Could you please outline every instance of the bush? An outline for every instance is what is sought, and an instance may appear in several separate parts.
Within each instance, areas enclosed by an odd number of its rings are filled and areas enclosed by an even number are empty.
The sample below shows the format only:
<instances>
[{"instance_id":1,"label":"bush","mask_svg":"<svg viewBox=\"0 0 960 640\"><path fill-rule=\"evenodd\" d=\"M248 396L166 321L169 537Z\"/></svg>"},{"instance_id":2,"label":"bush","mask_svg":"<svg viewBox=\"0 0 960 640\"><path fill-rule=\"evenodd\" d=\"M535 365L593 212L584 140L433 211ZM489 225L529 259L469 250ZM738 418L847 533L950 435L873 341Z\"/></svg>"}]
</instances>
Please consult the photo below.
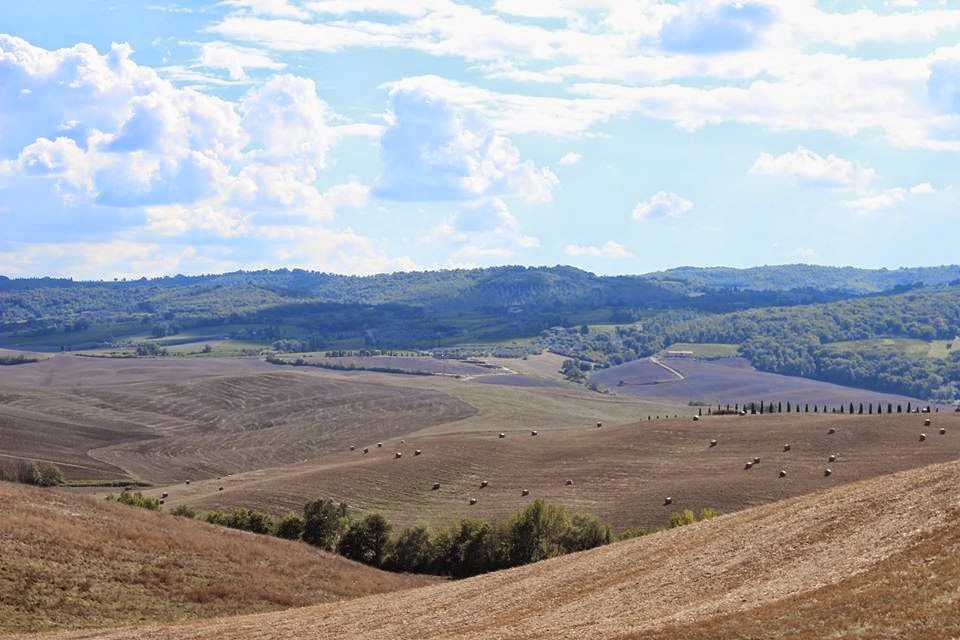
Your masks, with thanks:
<instances>
[{"instance_id":1,"label":"bush","mask_svg":"<svg viewBox=\"0 0 960 640\"><path fill-rule=\"evenodd\" d=\"M183 517L191 519L196 517L196 511L188 506L186 505L179 505L171 510L169 514L176 516Z\"/></svg>"},{"instance_id":2,"label":"bush","mask_svg":"<svg viewBox=\"0 0 960 640\"><path fill-rule=\"evenodd\" d=\"M290 512L277 524L276 536L282 538L292 540L297 540L301 538L304 530L304 521L302 517L295 513Z\"/></svg>"},{"instance_id":3,"label":"bush","mask_svg":"<svg viewBox=\"0 0 960 640\"><path fill-rule=\"evenodd\" d=\"M576 552L608 544L614 540L613 530L609 525L602 522L595 516L587 514L573 514L568 529L560 536L561 545L566 552Z\"/></svg>"},{"instance_id":4,"label":"bush","mask_svg":"<svg viewBox=\"0 0 960 640\"><path fill-rule=\"evenodd\" d=\"M351 523L341 538L337 548L339 553L348 558L374 566L381 566L388 546L391 527L390 523L381 515L376 513L366 516L362 520Z\"/></svg>"},{"instance_id":5,"label":"bush","mask_svg":"<svg viewBox=\"0 0 960 640\"><path fill-rule=\"evenodd\" d=\"M209 523L260 534L273 534L276 527L271 517L267 513L253 511L249 509L240 507L229 514L218 511L209 512L204 516L204 520Z\"/></svg>"},{"instance_id":6,"label":"bush","mask_svg":"<svg viewBox=\"0 0 960 640\"><path fill-rule=\"evenodd\" d=\"M391 544L389 555L383 566L389 570L419 573L427 573L433 570L438 563L438 549L434 542L434 537L429 528L423 525L418 525L404 529ZM446 544L444 551L449 550L449 544Z\"/></svg>"},{"instance_id":7,"label":"bush","mask_svg":"<svg viewBox=\"0 0 960 640\"><path fill-rule=\"evenodd\" d=\"M140 492L135 492L123 491L117 496L111 494L106 497L107 500L117 502L123 504L144 508L151 510L157 511L161 510L160 499L146 497Z\"/></svg>"},{"instance_id":8,"label":"bush","mask_svg":"<svg viewBox=\"0 0 960 640\"><path fill-rule=\"evenodd\" d=\"M347 517L347 505L343 503L335 504L332 500L324 499L318 499L307 503L304 507L302 539L308 543L330 551L335 549L342 534L346 527Z\"/></svg>"}]
</instances>

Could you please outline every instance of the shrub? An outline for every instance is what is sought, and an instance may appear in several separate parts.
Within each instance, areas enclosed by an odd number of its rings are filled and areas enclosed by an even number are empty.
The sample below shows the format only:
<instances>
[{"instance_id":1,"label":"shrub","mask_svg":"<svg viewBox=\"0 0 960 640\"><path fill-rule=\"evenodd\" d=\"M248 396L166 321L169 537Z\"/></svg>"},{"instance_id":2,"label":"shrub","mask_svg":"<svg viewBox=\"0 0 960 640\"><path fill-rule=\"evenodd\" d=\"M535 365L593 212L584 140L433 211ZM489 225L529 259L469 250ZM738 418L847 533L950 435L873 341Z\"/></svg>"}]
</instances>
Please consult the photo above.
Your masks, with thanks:
<instances>
[{"instance_id":1,"label":"shrub","mask_svg":"<svg viewBox=\"0 0 960 640\"><path fill-rule=\"evenodd\" d=\"M332 500L324 499L318 499L307 503L304 507L302 539L308 543L332 551L336 548L340 537L346 528L347 516L347 507L345 503L335 504Z\"/></svg>"},{"instance_id":2,"label":"shrub","mask_svg":"<svg viewBox=\"0 0 960 640\"><path fill-rule=\"evenodd\" d=\"M696 523L696 515L691 509L685 509L681 512L676 512L671 515L670 520L670 527L673 528L686 525Z\"/></svg>"},{"instance_id":3,"label":"shrub","mask_svg":"<svg viewBox=\"0 0 960 640\"><path fill-rule=\"evenodd\" d=\"M375 513L366 516L362 520L351 523L338 544L338 552L348 558L374 566L381 566L389 542L390 524L382 515Z\"/></svg>"},{"instance_id":4,"label":"shrub","mask_svg":"<svg viewBox=\"0 0 960 640\"><path fill-rule=\"evenodd\" d=\"M169 514L176 516L183 517L191 519L196 517L196 511L188 506L186 505L179 505L171 510Z\"/></svg>"},{"instance_id":5,"label":"shrub","mask_svg":"<svg viewBox=\"0 0 960 640\"><path fill-rule=\"evenodd\" d=\"M151 510L157 511L161 510L160 499L146 497L140 492L135 492L123 491L117 496L111 494L106 497L107 500L117 502L123 504L144 508Z\"/></svg>"},{"instance_id":6,"label":"shrub","mask_svg":"<svg viewBox=\"0 0 960 640\"><path fill-rule=\"evenodd\" d=\"M301 538L304 530L304 521L302 517L295 513L290 512L278 524L276 530L276 536L282 538L292 540L297 540Z\"/></svg>"},{"instance_id":7,"label":"shrub","mask_svg":"<svg viewBox=\"0 0 960 640\"><path fill-rule=\"evenodd\" d=\"M575 552L608 544L614 540L612 527L602 522L595 516L587 514L574 514L567 529L561 536L561 545L566 552Z\"/></svg>"},{"instance_id":8,"label":"shrub","mask_svg":"<svg viewBox=\"0 0 960 640\"><path fill-rule=\"evenodd\" d=\"M229 514L218 511L207 512L203 519L209 523L260 534L272 534L275 530L275 525L272 519L268 514L240 507Z\"/></svg>"}]
</instances>

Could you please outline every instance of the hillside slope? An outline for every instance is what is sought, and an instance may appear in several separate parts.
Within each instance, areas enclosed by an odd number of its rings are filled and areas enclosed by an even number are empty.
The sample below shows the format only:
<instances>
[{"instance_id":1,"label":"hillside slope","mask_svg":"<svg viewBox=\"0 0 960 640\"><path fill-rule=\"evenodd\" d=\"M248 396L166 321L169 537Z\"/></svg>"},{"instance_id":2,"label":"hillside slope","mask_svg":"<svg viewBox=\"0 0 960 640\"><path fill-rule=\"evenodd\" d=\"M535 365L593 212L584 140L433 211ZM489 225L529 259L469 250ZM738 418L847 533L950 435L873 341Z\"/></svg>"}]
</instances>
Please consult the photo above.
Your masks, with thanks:
<instances>
[{"instance_id":1,"label":"hillside slope","mask_svg":"<svg viewBox=\"0 0 960 640\"><path fill-rule=\"evenodd\" d=\"M61 492L0 482L0 633L179 620L271 610L327 602L421 585L432 579L388 574L300 544L236 531L155 512Z\"/></svg>"},{"instance_id":2,"label":"hillside slope","mask_svg":"<svg viewBox=\"0 0 960 640\"><path fill-rule=\"evenodd\" d=\"M860 482L573 555L458 582L303 609L179 625L119 630L111 634L63 634L56 637L159 638L364 638L368 639L507 638L687 638L690 631L707 630L705 637L848 637L946 638L958 635L959 567L954 553L960 539L960 462L954 461ZM861 607L859 586L876 597L875 607ZM821 616L819 597L828 596L831 617ZM755 628L757 614L779 626ZM818 633L795 632L802 624L817 626ZM915 598L909 589L912 580L925 590ZM794 612L803 610L816 621L803 620ZM740 621L753 625L747 634L741 632ZM922 606L905 606L923 600Z\"/></svg>"}]
</instances>

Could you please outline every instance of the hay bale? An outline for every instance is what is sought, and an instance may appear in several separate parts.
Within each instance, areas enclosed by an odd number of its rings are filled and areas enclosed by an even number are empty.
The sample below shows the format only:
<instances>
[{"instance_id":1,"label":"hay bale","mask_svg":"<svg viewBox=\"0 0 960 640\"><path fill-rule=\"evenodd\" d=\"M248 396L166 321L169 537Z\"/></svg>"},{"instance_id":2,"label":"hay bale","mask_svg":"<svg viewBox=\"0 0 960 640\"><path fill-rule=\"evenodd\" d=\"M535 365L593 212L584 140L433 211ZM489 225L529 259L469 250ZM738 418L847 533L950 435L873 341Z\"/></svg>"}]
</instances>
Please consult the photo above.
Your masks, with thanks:
<instances>
[{"instance_id":1,"label":"hay bale","mask_svg":"<svg viewBox=\"0 0 960 640\"><path fill-rule=\"evenodd\" d=\"M700 421L700 416L695 416L697 415L693 416L693 421L695 422Z\"/></svg>"},{"instance_id":2,"label":"hay bale","mask_svg":"<svg viewBox=\"0 0 960 640\"><path fill-rule=\"evenodd\" d=\"M521 490L521 496L525 496L529 495L529 490L524 488L524 489Z\"/></svg>"},{"instance_id":3,"label":"hay bale","mask_svg":"<svg viewBox=\"0 0 960 640\"><path fill-rule=\"evenodd\" d=\"M711 439L709 442L709 447L715 447L718 445L718 441L715 439Z\"/></svg>"},{"instance_id":4,"label":"hay bale","mask_svg":"<svg viewBox=\"0 0 960 640\"><path fill-rule=\"evenodd\" d=\"M939 432L940 435L946 435L946 429L941 427L938 432Z\"/></svg>"},{"instance_id":5,"label":"hay bale","mask_svg":"<svg viewBox=\"0 0 960 640\"><path fill-rule=\"evenodd\" d=\"M565 486L571 486L574 484L572 479L566 479L565 482Z\"/></svg>"},{"instance_id":6,"label":"hay bale","mask_svg":"<svg viewBox=\"0 0 960 640\"><path fill-rule=\"evenodd\" d=\"M602 422L597 421L596 426L597 428L601 428L602 426Z\"/></svg>"},{"instance_id":7,"label":"hay bale","mask_svg":"<svg viewBox=\"0 0 960 640\"><path fill-rule=\"evenodd\" d=\"M663 506L667 506L665 505L671 505L673 501L672 497L668 496L664 498Z\"/></svg>"},{"instance_id":8,"label":"hay bale","mask_svg":"<svg viewBox=\"0 0 960 640\"><path fill-rule=\"evenodd\" d=\"M824 471L824 477L829 476L832 474L832 470L830 468L826 468Z\"/></svg>"},{"instance_id":9,"label":"hay bale","mask_svg":"<svg viewBox=\"0 0 960 640\"><path fill-rule=\"evenodd\" d=\"M780 478L784 478L787 474L787 471L784 469L780 469L779 472L779 476Z\"/></svg>"},{"instance_id":10,"label":"hay bale","mask_svg":"<svg viewBox=\"0 0 960 640\"><path fill-rule=\"evenodd\" d=\"M500 432L498 435L498 438L502 439L506 437L506 435L504 432Z\"/></svg>"},{"instance_id":11,"label":"hay bale","mask_svg":"<svg viewBox=\"0 0 960 640\"><path fill-rule=\"evenodd\" d=\"M185 481L185 484L189 485L191 481L189 479Z\"/></svg>"},{"instance_id":12,"label":"hay bale","mask_svg":"<svg viewBox=\"0 0 960 640\"><path fill-rule=\"evenodd\" d=\"M218 491L223 491L224 489L223 485L222 487L221 485L218 489Z\"/></svg>"},{"instance_id":13,"label":"hay bale","mask_svg":"<svg viewBox=\"0 0 960 640\"><path fill-rule=\"evenodd\" d=\"M926 437L926 435L925 433L921 433L919 437L920 442L925 441Z\"/></svg>"},{"instance_id":14,"label":"hay bale","mask_svg":"<svg viewBox=\"0 0 960 640\"><path fill-rule=\"evenodd\" d=\"M837 458L837 454L830 454L828 457L828 462L835 462Z\"/></svg>"},{"instance_id":15,"label":"hay bale","mask_svg":"<svg viewBox=\"0 0 960 640\"><path fill-rule=\"evenodd\" d=\"M831 435L836 433L836 429L831 427L831 428L828 429L828 434L830 434Z\"/></svg>"},{"instance_id":16,"label":"hay bale","mask_svg":"<svg viewBox=\"0 0 960 640\"><path fill-rule=\"evenodd\" d=\"M531 436L536 436L538 435L538 431L536 430L532 430L531 432Z\"/></svg>"},{"instance_id":17,"label":"hay bale","mask_svg":"<svg viewBox=\"0 0 960 640\"><path fill-rule=\"evenodd\" d=\"M476 497L473 497L469 499L469 503L470 505L474 505L477 504L478 500Z\"/></svg>"},{"instance_id":18,"label":"hay bale","mask_svg":"<svg viewBox=\"0 0 960 640\"><path fill-rule=\"evenodd\" d=\"M160 496L161 499L164 499L168 497L168 492L162 492Z\"/></svg>"},{"instance_id":19,"label":"hay bale","mask_svg":"<svg viewBox=\"0 0 960 640\"><path fill-rule=\"evenodd\" d=\"M753 464L759 464L761 460L760 457L756 456L752 459Z\"/></svg>"},{"instance_id":20,"label":"hay bale","mask_svg":"<svg viewBox=\"0 0 960 640\"><path fill-rule=\"evenodd\" d=\"M791 450L791 446L789 443L785 443L783 446L783 451L786 452L790 451Z\"/></svg>"},{"instance_id":21,"label":"hay bale","mask_svg":"<svg viewBox=\"0 0 960 640\"><path fill-rule=\"evenodd\" d=\"M355 447L354 445L350 445L349 450L351 451L355 451Z\"/></svg>"},{"instance_id":22,"label":"hay bale","mask_svg":"<svg viewBox=\"0 0 960 640\"><path fill-rule=\"evenodd\" d=\"M441 486L439 482L435 482L432 486L432 490L437 491L435 490L439 490Z\"/></svg>"},{"instance_id":23,"label":"hay bale","mask_svg":"<svg viewBox=\"0 0 960 640\"><path fill-rule=\"evenodd\" d=\"M751 461L747 461L745 464L744 469L748 470L752 468L753 464L753 462Z\"/></svg>"},{"instance_id":24,"label":"hay bale","mask_svg":"<svg viewBox=\"0 0 960 640\"><path fill-rule=\"evenodd\" d=\"M931 426L931 423L932 425L931 419L927 418L924 421L924 426Z\"/></svg>"},{"instance_id":25,"label":"hay bale","mask_svg":"<svg viewBox=\"0 0 960 640\"><path fill-rule=\"evenodd\" d=\"M485 488L487 487L489 483L488 480L482 480L480 483L480 489Z\"/></svg>"},{"instance_id":26,"label":"hay bale","mask_svg":"<svg viewBox=\"0 0 960 640\"><path fill-rule=\"evenodd\" d=\"M399 459L402 458L403 453L398 451L396 452L395 453L395 459Z\"/></svg>"},{"instance_id":27,"label":"hay bale","mask_svg":"<svg viewBox=\"0 0 960 640\"><path fill-rule=\"evenodd\" d=\"M369 452L369 448L365 447L362 451L363 454L367 454Z\"/></svg>"},{"instance_id":28,"label":"hay bale","mask_svg":"<svg viewBox=\"0 0 960 640\"><path fill-rule=\"evenodd\" d=\"M375 445L379 448L382 448L383 445L382 442L379 442Z\"/></svg>"},{"instance_id":29,"label":"hay bale","mask_svg":"<svg viewBox=\"0 0 960 640\"><path fill-rule=\"evenodd\" d=\"M417 456L421 455L422 451L421 449L415 449L414 454L416 456Z\"/></svg>"}]
</instances>

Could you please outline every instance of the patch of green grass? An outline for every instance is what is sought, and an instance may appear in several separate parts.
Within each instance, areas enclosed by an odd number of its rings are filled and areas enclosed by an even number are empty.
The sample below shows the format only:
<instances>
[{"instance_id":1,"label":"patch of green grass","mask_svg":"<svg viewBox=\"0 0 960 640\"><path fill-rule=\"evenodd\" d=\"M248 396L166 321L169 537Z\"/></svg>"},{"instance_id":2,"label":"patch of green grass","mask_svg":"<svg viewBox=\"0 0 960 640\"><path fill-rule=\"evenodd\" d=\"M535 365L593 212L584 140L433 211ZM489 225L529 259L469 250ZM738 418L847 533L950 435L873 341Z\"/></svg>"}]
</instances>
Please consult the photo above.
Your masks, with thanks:
<instances>
[{"instance_id":1,"label":"patch of green grass","mask_svg":"<svg viewBox=\"0 0 960 640\"><path fill-rule=\"evenodd\" d=\"M835 342L823 346L837 352L850 351L874 355L888 354L893 355L897 354L919 359L924 358L946 358L953 349L960 348L960 341L954 340L939 340L927 341L918 339L898 338L880 338L876 339Z\"/></svg>"},{"instance_id":2,"label":"patch of green grass","mask_svg":"<svg viewBox=\"0 0 960 640\"><path fill-rule=\"evenodd\" d=\"M719 343L676 343L669 346L665 351L692 351L695 357L709 359L736 356L739 348L739 344Z\"/></svg>"}]
</instances>

